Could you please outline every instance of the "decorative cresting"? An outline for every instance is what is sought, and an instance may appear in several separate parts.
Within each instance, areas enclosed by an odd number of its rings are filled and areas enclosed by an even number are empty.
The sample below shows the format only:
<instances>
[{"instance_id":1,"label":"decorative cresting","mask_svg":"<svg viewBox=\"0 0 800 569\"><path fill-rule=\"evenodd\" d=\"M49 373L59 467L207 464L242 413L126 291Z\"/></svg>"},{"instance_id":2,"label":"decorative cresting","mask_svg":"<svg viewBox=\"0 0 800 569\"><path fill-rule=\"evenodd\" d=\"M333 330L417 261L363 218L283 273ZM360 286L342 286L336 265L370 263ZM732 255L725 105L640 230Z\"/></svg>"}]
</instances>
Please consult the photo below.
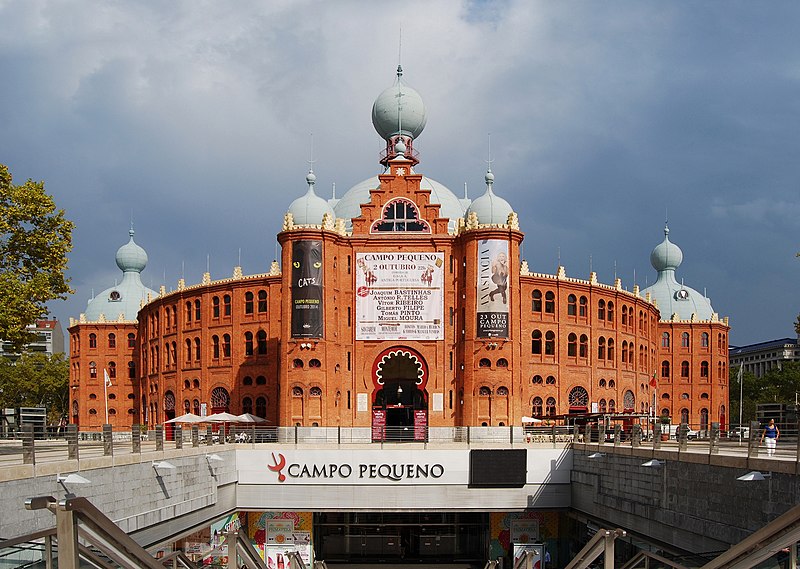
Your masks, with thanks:
<instances>
[{"instance_id":1,"label":"decorative cresting","mask_svg":"<svg viewBox=\"0 0 800 569\"><path fill-rule=\"evenodd\" d=\"M373 380L377 388L382 388L384 385L383 369L389 360L397 356L406 357L410 359L417 369L417 376L414 383L423 391L427 383L428 375L428 367L426 361L419 352L407 347L394 347L385 350L378 355L374 361L372 370Z\"/></svg>"},{"instance_id":2,"label":"decorative cresting","mask_svg":"<svg viewBox=\"0 0 800 569\"><path fill-rule=\"evenodd\" d=\"M380 219L375 220L372 224L369 232L373 234L378 234L390 232L409 232L431 234L431 226L427 221L421 218L417 204L408 198L401 197L391 199L383 206Z\"/></svg>"}]
</instances>

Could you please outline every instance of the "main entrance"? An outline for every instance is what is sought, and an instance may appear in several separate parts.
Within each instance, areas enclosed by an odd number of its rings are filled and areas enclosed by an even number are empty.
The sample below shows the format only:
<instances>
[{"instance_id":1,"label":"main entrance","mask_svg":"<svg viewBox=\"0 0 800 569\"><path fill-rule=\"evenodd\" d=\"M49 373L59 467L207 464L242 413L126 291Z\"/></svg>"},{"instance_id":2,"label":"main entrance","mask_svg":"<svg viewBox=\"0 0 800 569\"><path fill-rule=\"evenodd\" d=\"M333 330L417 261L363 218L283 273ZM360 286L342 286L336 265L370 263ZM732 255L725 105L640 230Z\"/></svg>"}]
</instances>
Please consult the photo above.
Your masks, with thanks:
<instances>
[{"instance_id":1,"label":"main entrance","mask_svg":"<svg viewBox=\"0 0 800 569\"><path fill-rule=\"evenodd\" d=\"M374 388L372 400L372 441L427 441L428 409L427 395L425 388L427 381L427 365L419 353L409 348L399 347L385 350L377 357L373 365L373 378Z\"/></svg>"}]
</instances>

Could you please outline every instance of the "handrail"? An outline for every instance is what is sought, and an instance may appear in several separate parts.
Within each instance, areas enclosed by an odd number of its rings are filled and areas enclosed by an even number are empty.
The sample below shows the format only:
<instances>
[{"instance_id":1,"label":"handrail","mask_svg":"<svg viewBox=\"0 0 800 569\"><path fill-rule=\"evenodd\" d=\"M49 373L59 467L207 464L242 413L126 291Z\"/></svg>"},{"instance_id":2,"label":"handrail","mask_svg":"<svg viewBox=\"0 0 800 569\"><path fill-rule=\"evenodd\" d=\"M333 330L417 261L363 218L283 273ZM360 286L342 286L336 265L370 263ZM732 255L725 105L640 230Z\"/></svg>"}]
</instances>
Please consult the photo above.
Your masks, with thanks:
<instances>
[{"instance_id":1,"label":"handrail","mask_svg":"<svg viewBox=\"0 0 800 569\"><path fill-rule=\"evenodd\" d=\"M490 561L489 559L484 567L484 569L497 569L498 563L498 562L499 561L490 559Z\"/></svg>"},{"instance_id":2,"label":"handrail","mask_svg":"<svg viewBox=\"0 0 800 569\"><path fill-rule=\"evenodd\" d=\"M601 554L605 554L611 557L613 563L613 543L617 537L621 537L627 535L625 531L621 529L609 530L601 528L595 534L564 569L585 569L598 558ZM610 566L606 563L606 567Z\"/></svg>"},{"instance_id":3,"label":"handrail","mask_svg":"<svg viewBox=\"0 0 800 569\"><path fill-rule=\"evenodd\" d=\"M268 569L266 564L249 539L246 538L237 532L229 532L229 537L233 534L235 542L234 556L236 553L241 557L247 569ZM231 551L229 546L229 556Z\"/></svg>"},{"instance_id":4,"label":"handrail","mask_svg":"<svg viewBox=\"0 0 800 569\"><path fill-rule=\"evenodd\" d=\"M175 569L182 567L189 569L196 569L196 564L182 551L178 550L169 553L159 560L165 566L169 564Z\"/></svg>"},{"instance_id":5,"label":"handrail","mask_svg":"<svg viewBox=\"0 0 800 569\"><path fill-rule=\"evenodd\" d=\"M688 569L687 567L650 551L640 551L640 552L623 565L620 569L634 569L641 561L650 559L655 560L668 567L675 569ZM649 564L646 562L645 567Z\"/></svg>"}]
</instances>

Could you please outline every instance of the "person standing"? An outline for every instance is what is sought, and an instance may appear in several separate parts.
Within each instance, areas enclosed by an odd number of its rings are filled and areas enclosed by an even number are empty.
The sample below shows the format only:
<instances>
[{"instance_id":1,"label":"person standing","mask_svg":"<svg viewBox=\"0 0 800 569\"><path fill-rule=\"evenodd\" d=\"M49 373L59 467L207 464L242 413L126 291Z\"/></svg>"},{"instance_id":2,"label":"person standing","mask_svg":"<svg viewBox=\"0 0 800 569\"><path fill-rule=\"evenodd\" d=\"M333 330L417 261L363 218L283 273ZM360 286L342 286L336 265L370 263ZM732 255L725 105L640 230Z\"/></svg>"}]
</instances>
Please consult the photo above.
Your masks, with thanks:
<instances>
[{"instance_id":1,"label":"person standing","mask_svg":"<svg viewBox=\"0 0 800 569\"><path fill-rule=\"evenodd\" d=\"M769 423L765 428L762 434L761 441L762 445L766 439L767 456L773 456L775 451L777 441L780 436L780 432L775 423L774 419L770 419Z\"/></svg>"}]
</instances>

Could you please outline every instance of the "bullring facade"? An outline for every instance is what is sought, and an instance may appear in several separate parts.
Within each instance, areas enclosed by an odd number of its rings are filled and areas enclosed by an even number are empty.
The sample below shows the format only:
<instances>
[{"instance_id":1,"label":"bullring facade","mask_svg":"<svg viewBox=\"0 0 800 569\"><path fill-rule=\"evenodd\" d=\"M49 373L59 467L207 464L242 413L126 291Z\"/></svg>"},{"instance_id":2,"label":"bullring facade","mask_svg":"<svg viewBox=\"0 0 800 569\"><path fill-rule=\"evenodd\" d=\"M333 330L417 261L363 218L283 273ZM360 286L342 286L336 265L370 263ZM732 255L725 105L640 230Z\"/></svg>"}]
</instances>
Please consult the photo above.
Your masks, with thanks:
<instances>
[{"instance_id":1,"label":"bullring facade","mask_svg":"<svg viewBox=\"0 0 800 569\"><path fill-rule=\"evenodd\" d=\"M93 429L107 421L120 429L134 424L155 425L188 411L201 415L222 411L256 414L273 426L348 426L408 429L421 439L427 426L517 426L524 416L540 417L591 412L665 414L703 428L715 421L727 424L727 322L714 313L706 297L676 281L675 272L683 255L666 235L650 256L659 278L649 289L626 291L619 280L611 284L568 277L562 266L555 275L532 272L519 253L524 235L516 212L494 190L494 173L485 172L486 191L475 200L460 199L442 185L418 173L419 156L414 147L427 119L420 95L404 84L400 67L396 83L379 96L373 108L373 124L386 143L382 175L357 184L339 200L317 197L314 172L307 173L307 193L290 204L280 233L281 259L262 274L244 276L237 266L230 278L213 281L208 273L199 284L155 291L145 288L139 276L148 258L133 238L116 253L123 280L89 301L86 312L70 325L72 422Z\"/></svg>"}]
</instances>

